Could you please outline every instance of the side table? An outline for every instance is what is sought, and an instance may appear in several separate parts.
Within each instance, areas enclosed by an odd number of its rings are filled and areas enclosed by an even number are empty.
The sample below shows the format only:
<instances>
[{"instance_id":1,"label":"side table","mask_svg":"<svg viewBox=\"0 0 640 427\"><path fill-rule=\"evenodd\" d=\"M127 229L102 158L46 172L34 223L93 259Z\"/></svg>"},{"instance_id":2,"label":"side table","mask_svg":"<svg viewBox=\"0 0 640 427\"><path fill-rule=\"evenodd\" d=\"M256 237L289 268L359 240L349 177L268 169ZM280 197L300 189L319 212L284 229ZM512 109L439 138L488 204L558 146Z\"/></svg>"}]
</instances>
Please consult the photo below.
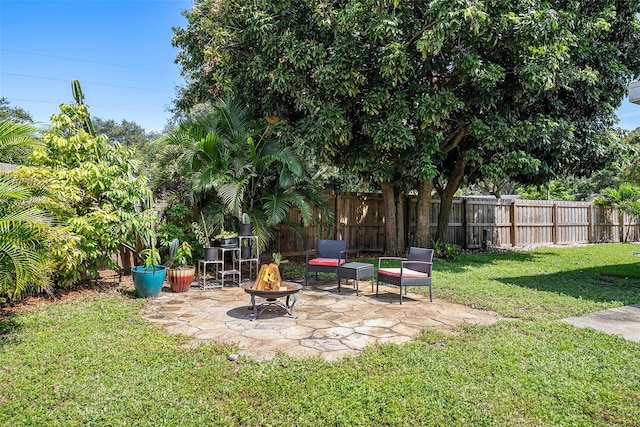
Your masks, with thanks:
<instances>
[{"instance_id":1,"label":"side table","mask_svg":"<svg viewBox=\"0 0 640 427\"><path fill-rule=\"evenodd\" d=\"M202 259L198 261L198 282L201 277L202 279L202 290L217 288L218 287L222 287L222 282L218 282L215 278L217 278L219 270L222 268L222 260L202 260ZM215 266L213 284L207 284L207 265L211 265Z\"/></svg>"},{"instance_id":2,"label":"side table","mask_svg":"<svg viewBox=\"0 0 640 427\"><path fill-rule=\"evenodd\" d=\"M342 278L355 280L355 286L356 294L359 295L359 287L358 282L362 279L371 278L372 288L373 293L373 287L374 265L367 263L355 262L351 262L340 265L337 271L338 283L338 294L341 290L341 280Z\"/></svg>"}]
</instances>

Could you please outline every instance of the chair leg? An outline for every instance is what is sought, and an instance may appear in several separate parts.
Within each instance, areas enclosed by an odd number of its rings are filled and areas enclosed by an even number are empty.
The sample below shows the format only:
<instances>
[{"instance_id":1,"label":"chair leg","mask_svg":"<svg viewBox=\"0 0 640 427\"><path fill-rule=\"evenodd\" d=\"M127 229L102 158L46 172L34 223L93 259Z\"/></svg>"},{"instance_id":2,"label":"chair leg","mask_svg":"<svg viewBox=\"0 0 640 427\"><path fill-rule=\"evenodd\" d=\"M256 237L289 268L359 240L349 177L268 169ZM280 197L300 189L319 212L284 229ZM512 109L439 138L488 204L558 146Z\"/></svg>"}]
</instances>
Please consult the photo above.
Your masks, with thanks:
<instances>
[{"instance_id":1,"label":"chair leg","mask_svg":"<svg viewBox=\"0 0 640 427\"><path fill-rule=\"evenodd\" d=\"M307 286L308 282L308 277L309 273L308 271L308 267L306 267L305 270L305 287Z\"/></svg>"},{"instance_id":2,"label":"chair leg","mask_svg":"<svg viewBox=\"0 0 640 427\"><path fill-rule=\"evenodd\" d=\"M399 291L400 297L400 305L402 305L403 293L403 288L402 290L403 286L401 284L400 287L400 293ZM405 290L406 292L406 288L405 286Z\"/></svg>"},{"instance_id":3,"label":"chair leg","mask_svg":"<svg viewBox=\"0 0 640 427\"><path fill-rule=\"evenodd\" d=\"M376 280L376 297L378 297L378 292L379 282L380 281ZM373 289L373 284L372 287Z\"/></svg>"},{"instance_id":4,"label":"chair leg","mask_svg":"<svg viewBox=\"0 0 640 427\"><path fill-rule=\"evenodd\" d=\"M430 299L431 303L433 301L432 296L432 286L430 283L429 288Z\"/></svg>"}]
</instances>

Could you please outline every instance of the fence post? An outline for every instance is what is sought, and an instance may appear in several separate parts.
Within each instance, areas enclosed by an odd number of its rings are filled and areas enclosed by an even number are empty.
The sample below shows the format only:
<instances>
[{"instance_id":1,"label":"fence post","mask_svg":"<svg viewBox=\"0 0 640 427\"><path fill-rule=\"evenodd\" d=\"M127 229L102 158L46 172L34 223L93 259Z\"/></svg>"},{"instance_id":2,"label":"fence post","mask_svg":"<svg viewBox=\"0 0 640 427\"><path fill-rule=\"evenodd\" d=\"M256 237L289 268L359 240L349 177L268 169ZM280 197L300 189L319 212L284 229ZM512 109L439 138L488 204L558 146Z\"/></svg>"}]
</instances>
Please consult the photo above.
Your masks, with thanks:
<instances>
[{"instance_id":1,"label":"fence post","mask_svg":"<svg viewBox=\"0 0 640 427\"><path fill-rule=\"evenodd\" d=\"M517 245L516 233L517 235L516 213L516 200L513 200L510 207L510 220L511 224L510 231L510 239L513 247Z\"/></svg>"},{"instance_id":2,"label":"fence post","mask_svg":"<svg viewBox=\"0 0 640 427\"><path fill-rule=\"evenodd\" d=\"M594 241L594 234L593 213L593 205L589 204L587 208L587 220L588 224L587 227L588 243L593 243Z\"/></svg>"},{"instance_id":3,"label":"fence post","mask_svg":"<svg viewBox=\"0 0 640 427\"><path fill-rule=\"evenodd\" d=\"M463 248L466 249L468 248L468 202L467 198L464 198L463 201L462 223L463 229Z\"/></svg>"},{"instance_id":4,"label":"fence post","mask_svg":"<svg viewBox=\"0 0 640 427\"><path fill-rule=\"evenodd\" d=\"M552 208L552 240L553 244L558 244L558 207L557 203L553 203Z\"/></svg>"}]
</instances>

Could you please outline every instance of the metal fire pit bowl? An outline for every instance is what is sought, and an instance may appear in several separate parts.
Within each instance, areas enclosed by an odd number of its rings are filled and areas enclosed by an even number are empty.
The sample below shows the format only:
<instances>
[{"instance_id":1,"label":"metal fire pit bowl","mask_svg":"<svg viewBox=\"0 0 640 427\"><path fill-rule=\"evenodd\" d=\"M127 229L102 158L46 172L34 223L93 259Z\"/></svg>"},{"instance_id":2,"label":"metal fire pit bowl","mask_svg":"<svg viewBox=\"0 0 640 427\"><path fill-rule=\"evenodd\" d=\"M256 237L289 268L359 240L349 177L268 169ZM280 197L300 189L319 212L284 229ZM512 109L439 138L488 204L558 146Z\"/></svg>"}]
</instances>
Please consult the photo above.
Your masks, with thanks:
<instances>
[{"instance_id":1,"label":"metal fire pit bowl","mask_svg":"<svg viewBox=\"0 0 640 427\"><path fill-rule=\"evenodd\" d=\"M287 313L293 318L297 318L294 311L294 306L297 300L297 293L302 289L302 285L291 282L283 282L283 286L287 286L287 290L258 290L252 289L253 283L243 284L242 287L246 293L250 294L253 313L251 319L252 321L257 319L259 315L263 313L269 306L276 305L285 309ZM263 303L256 305L255 298L257 296L266 299ZM277 299L287 297L284 303ZM291 303L290 300L291 296L293 297Z\"/></svg>"}]
</instances>

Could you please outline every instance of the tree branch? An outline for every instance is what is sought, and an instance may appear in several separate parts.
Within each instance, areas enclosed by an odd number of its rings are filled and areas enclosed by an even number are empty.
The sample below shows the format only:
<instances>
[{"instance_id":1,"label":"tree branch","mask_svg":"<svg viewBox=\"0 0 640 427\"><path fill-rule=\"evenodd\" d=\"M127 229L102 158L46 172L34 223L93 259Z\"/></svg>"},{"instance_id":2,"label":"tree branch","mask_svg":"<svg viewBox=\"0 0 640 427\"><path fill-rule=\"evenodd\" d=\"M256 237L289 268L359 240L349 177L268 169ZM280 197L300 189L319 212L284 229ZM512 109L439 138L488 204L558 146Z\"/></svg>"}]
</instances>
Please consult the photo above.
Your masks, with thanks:
<instances>
[{"instance_id":1,"label":"tree branch","mask_svg":"<svg viewBox=\"0 0 640 427\"><path fill-rule=\"evenodd\" d=\"M465 127L460 127L449 135L444 142L444 145L441 145L442 154L446 154L458 146L458 145L465 136L469 134L469 130L467 126L463 126Z\"/></svg>"}]
</instances>

